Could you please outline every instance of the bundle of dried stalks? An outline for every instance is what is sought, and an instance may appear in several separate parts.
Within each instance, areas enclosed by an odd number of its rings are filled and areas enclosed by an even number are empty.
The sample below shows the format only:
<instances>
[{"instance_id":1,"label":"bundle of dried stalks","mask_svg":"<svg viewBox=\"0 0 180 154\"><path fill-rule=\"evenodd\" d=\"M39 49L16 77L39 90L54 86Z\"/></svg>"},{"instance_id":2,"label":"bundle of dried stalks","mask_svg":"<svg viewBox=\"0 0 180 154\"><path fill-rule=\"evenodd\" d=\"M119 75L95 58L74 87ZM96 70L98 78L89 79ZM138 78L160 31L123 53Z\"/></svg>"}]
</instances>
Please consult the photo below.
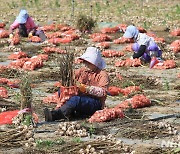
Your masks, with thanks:
<instances>
[{"instance_id":1,"label":"bundle of dried stalks","mask_svg":"<svg viewBox=\"0 0 180 154\"><path fill-rule=\"evenodd\" d=\"M132 150L129 146L124 144L121 140L117 140L113 137L110 137L110 139L108 139L108 135L107 137L103 137L99 139L89 141L78 143L71 144L67 144L63 146L61 146L61 150L66 152L67 154L74 153L94 153L92 152L99 153L130 153Z\"/></svg>"},{"instance_id":2,"label":"bundle of dried stalks","mask_svg":"<svg viewBox=\"0 0 180 154\"><path fill-rule=\"evenodd\" d=\"M67 51L67 54L60 55L62 56L58 58L58 62L56 63L58 63L59 71L60 79L62 86L66 86L67 87L72 86L74 85L73 72L73 65L74 57L74 53L69 51L68 53Z\"/></svg>"},{"instance_id":3,"label":"bundle of dried stalks","mask_svg":"<svg viewBox=\"0 0 180 154\"><path fill-rule=\"evenodd\" d=\"M26 126L21 126L19 127L14 129L8 130L4 132L1 132L0 135L0 147L18 147L24 145L27 141L28 143L29 138L32 138L33 136L32 131L29 131L28 127Z\"/></svg>"},{"instance_id":4,"label":"bundle of dried stalks","mask_svg":"<svg viewBox=\"0 0 180 154\"><path fill-rule=\"evenodd\" d=\"M30 84L30 78L28 74L29 73L23 73L21 79L20 85L21 101L21 109L28 108L32 109L31 108L32 96L32 90Z\"/></svg>"}]
</instances>

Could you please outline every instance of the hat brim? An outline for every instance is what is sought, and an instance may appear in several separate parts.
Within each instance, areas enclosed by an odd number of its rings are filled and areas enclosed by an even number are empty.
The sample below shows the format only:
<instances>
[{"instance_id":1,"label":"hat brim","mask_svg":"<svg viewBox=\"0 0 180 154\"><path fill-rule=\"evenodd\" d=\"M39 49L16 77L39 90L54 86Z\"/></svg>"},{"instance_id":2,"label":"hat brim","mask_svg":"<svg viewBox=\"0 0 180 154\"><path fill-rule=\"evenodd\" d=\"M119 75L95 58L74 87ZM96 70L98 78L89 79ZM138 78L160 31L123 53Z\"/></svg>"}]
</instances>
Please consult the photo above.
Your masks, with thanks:
<instances>
[{"instance_id":1,"label":"hat brim","mask_svg":"<svg viewBox=\"0 0 180 154\"><path fill-rule=\"evenodd\" d=\"M88 60L88 59L83 58L85 57L78 57L78 59L88 62L92 64L98 68L102 70L103 69L106 67L106 63L105 63L104 59L101 59L101 66L97 66L92 63L89 61Z\"/></svg>"},{"instance_id":2,"label":"hat brim","mask_svg":"<svg viewBox=\"0 0 180 154\"><path fill-rule=\"evenodd\" d=\"M132 38L132 36L130 32L129 31L125 31L124 35L122 36L125 38Z\"/></svg>"}]
</instances>

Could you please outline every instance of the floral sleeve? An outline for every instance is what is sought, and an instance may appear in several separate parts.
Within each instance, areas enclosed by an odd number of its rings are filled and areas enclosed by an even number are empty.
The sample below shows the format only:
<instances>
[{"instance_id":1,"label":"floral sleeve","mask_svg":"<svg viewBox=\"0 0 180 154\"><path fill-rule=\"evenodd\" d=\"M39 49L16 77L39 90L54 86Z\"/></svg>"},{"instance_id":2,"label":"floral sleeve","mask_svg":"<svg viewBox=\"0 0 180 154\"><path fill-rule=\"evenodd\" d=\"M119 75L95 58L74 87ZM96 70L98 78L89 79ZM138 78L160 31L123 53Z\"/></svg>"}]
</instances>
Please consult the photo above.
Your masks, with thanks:
<instances>
[{"instance_id":1,"label":"floral sleeve","mask_svg":"<svg viewBox=\"0 0 180 154\"><path fill-rule=\"evenodd\" d=\"M91 95L95 96L100 97L106 96L106 90L104 88L93 86L89 86L88 85L87 90L86 92Z\"/></svg>"}]
</instances>

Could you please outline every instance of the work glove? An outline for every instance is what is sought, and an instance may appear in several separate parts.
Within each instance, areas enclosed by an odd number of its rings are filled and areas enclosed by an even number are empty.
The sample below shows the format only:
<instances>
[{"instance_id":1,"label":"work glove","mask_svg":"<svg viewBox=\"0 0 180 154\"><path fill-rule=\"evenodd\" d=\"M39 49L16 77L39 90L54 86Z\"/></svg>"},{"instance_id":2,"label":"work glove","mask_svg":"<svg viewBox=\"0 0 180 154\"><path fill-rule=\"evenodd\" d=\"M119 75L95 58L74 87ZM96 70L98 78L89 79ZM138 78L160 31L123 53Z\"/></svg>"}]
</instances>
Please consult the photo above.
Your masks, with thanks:
<instances>
[{"instance_id":1,"label":"work glove","mask_svg":"<svg viewBox=\"0 0 180 154\"><path fill-rule=\"evenodd\" d=\"M12 39L13 38L13 34L9 34L9 38Z\"/></svg>"},{"instance_id":2,"label":"work glove","mask_svg":"<svg viewBox=\"0 0 180 154\"><path fill-rule=\"evenodd\" d=\"M131 56L130 59L133 60L133 56Z\"/></svg>"},{"instance_id":3,"label":"work glove","mask_svg":"<svg viewBox=\"0 0 180 154\"><path fill-rule=\"evenodd\" d=\"M28 35L28 38L31 38L33 35L31 31Z\"/></svg>"},{"instance_id":4,"label":"work glove","mask_svg":"<svg viewBox=\"0 0 180 154\"><path fill-rule=\"evenodd\" d=\"M86 91L86 85L82 84L80 84L78 88L79 88L80 92L85 93Z\"/></svg>"},{"instance_id":5,"label":"work glove","mask_svg":"<svg viewBox=\"0 0 180 154\"><path fill-rule=\"evenodd\" d=\"M77 86L80 92L85 93L86 93L86 85L84 84L81 84L77 85Z\"/></svg>"}]
</instances>

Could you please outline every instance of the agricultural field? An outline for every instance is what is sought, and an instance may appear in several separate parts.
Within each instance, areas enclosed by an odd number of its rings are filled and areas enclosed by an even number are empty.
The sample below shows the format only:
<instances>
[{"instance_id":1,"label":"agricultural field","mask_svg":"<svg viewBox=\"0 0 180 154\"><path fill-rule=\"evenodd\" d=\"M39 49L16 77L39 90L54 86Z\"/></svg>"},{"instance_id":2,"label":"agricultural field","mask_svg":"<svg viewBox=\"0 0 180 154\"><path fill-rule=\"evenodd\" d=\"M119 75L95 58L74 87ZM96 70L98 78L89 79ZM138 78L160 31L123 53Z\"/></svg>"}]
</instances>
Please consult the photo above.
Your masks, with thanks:
<instances>
[{"instance_id":1,"label":"agricultural field","mask_svg":"<svg viewBox=\"0 0 180 154\"><path fill-rule=\"evenodd\" d=\"M180 7L179 0L138 0L136 1L124 0L18 0L1 0L0 11L0 23L6 23L3 29L8 31L9 27L15 19L21 8L25 8L39 26L43 28L48 39L44 42L34 42L28 38L20 38L20 42L11 46L9 36L0 39L0 93L0 114L6 111L16 111L26 107L24 102L32 104L33 111L36 115L32 128L31 121L27 115L22 127L14 124L2 125L0 115L0 154L36 154L40 153L44 154L55 153L69 154L67 153L114 154L124 153L133 154L175 154L180 153L180 62L180 50L170 45L173 41L180 40L180 36L172 35L173 30L180 29ZM74 69L79 68L82 64L76 60L85 50L88 46L96 46L100 48L107 65L106 70L108 72L110 80L110 87L117 87L114 95L109 92L106 102L106 108L112 108L128 100L142 96L148 99L150 104L139 108L133 106L129 106L123 110L124 118L112 118L102 122L90 122L89 118L78 118L67 121L44 122L43 108L47 107L51 109L55 108L57 104L56 96L58 89L60 79L65 71L60 70L61 60L69 53L73 53L74 57L74 62L72 65ZM133 53L129 48L131 43L119 41L123 34L123 27L132 24L151 34L155 38L163 53L162 57L164 61L173 61L174 67L169 66L150 69L148 63L142 63L136 67L132 65L121 66L118 62L125 60L131 57ZM92 36L95 32L102 36L107 40L94 40ZM32 66L27 64L28 59L34 61L38 61ZM117 88L123 89L123 93L117 92ZM67 39L69 35L74 39ZM65 66L64 70L71 69ZM114 31L106 32L112 28ZM62 38L56 40L52 37ZM128 91L128 87L133 88ZM117 31L116 27L120 27ZM2 30L0 29L0 37ZM36 59L40 56L40 60Z\"/></svg>"}]
</instances>

